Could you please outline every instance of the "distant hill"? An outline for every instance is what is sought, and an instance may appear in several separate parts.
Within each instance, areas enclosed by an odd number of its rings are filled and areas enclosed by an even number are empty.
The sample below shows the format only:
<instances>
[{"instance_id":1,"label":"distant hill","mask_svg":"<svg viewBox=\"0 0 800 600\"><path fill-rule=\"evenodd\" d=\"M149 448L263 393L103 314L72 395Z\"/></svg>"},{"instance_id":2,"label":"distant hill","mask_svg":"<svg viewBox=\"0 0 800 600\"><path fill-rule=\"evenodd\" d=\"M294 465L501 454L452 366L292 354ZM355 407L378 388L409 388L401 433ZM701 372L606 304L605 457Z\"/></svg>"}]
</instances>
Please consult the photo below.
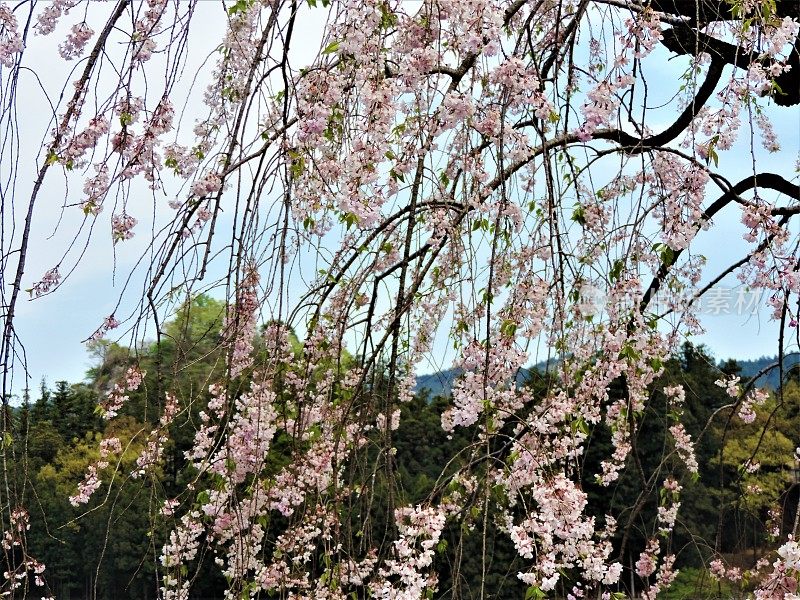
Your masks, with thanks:
<instances>
[{"instance_id":1,"label":"distant hill","mask_svg":"<svg viewBox=\"0 0 800 600\"><path fill-rule=\"evenodd\" d=\"M463 373L462 369L453 368L431 374L419 375L417 381L414 391L417 393L427 390L430 398L449 395L455 380ZM537 369L544 372L548 364L548 361L543 361L531 367L521 369L517 375L517 384L520 385L528 378L531 371Z\"/></svg>"},{"instance_id":2,"label":"distant hill","mask_svg":"<svg viewBox=\"0 0 800 600\"><path fill-rule=\"evenodd\" d=\"M777 363L778 359L776 355L772 357L762 357L758 359L745 361L740 359L736 361L741 369L741 374L743 379L748 379L753 377L768 366ZM757 380L758 386L774 389L778 388L780 373L779 368L774 368L767 374L762 376ZM784 372L796 365L800 364L800 353L792 353L784 356Z\"/></svg>"},{"instance_id":3,"label":"distant hill","mask_svg":"<svg viewBox=\"0 0 800 600\"><path fill-rule=\"evenodd\" d=\"M462 374L463 370L453 368L429 374L419 375L414 391L419 393L426 389L430 398L449 395L456 378ZM777 356L763 357L753 360L740 360L736 361L741 370L742 379L748 379L753 377L766 367L777 362ZM758 386L773 389L778 387L780 371L776 368L758 378ZM521 369L517 377L517 383L521 384L528 376L531 370L535 369L544 370L548 363L544 361L529 368ZM796 365L800 364L800 353L792 353L784 356L784 367L785 371ZM720 361L719 366L723 365L726 361Z\"/></svg>"},{"instance_id":4,"label":"distant hill","mask_svg":"<svg viewBox=\"0 0 800 600\"><path fill-rule=\"evenodd\" d=\"M442 371L418 376L414 390L415 393L426 391L431 399L437 396L445 396L449 394L455 379L464 371L461 369L449 369Z\"/></svg>"}]
</instances>

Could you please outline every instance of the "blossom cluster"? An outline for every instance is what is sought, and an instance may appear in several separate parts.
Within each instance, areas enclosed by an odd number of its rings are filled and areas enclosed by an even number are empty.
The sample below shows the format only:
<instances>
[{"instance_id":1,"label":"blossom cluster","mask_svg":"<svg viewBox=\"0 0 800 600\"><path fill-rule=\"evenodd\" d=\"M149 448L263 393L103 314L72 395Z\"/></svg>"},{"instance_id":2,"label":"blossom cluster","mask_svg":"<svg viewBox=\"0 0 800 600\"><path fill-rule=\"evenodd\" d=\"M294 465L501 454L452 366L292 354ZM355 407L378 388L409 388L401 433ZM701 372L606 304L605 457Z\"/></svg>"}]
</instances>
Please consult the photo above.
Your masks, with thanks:
<instances>
[{"instance_id":1,"label":"blossom cluster","mask_svg":"<svg viewBox=\"0 0 800 600\"><path fill-rule=\"evenodd\" d=\"M56 287L61 282L61 276L59 272L58 265L45 273L41 280L34 284L30 291L30 292L34 297L38 297L48 293Z\"/></svg>"},{"instance_id":2,"label":"blossom cluster","mask_svg":"<svg viewBox=\"0 0 800 600\"><path fill-rule=\"evenodd\" d=\"M53 0L52 2L48 2L45 8L38 16L34 28L37 34L42 35L48 35L54 31L60 19L65 15L69 13L70 9L74 7L78 4L79 0Z\"/></svg>"},{"instance_id":3,"label":"blossom cluster","mask_svg":"<svg viewBox=\"0 0 800 600\"><path fill-rule=\"evenodd\" d=\"M436 591L437 579L436 574L427 572L432 564L436 548L446 521L445 511L431 507L416 506L397 510L395 516L399 532L399 539L394 542L393 555L379 571L377 581L371 584L370 589L373 597L386 600L397 598L422 598L428 593ZM390 578L397 579L396 583L391 582Z\"/></svg>"},{"instance_id":4,"label":"blossom cluster","mask_svg":"<svg viewBox=\"0 0 800 600\"><path fill-rule=\"evenodd\" d=\"M23 47L22 37L18 30L18 23L16 17L4 1L0 6L0 65L11 68L15 63L17 55L22 51Z\"/></svg>"},{"instance_id":5,"label":"blossom cluster","mask_svg":"<svg viewBox=\"0 0 800 600\"><path fill-rule=\"evenodd\" d=\"M223 324L222 332L230 349L229 360L229 365L231 376L235 377L252 364L253 338L255 334L255 327L259 305L258 294L259 273L255 266L248 266L238 289L234 306L230 309Z\"/></svg>"},{"instance_id":6,"label":"blossom cluster","mask_svg":"<svg viewBox=\"0 0 800 600\"><path fill-rule=\"evenodd\" d=\"M164 445L168 442L169 438L167 429L178 413L179 409L179 404L176 396L167 392L165 404L160 417L158 427L151 431L145 443L145 447L136 459L136 466L135 470L131 472L131 477L136 478L142 477L158 463L163 453Z\"/></svg>"},{"instance_id":7,"label":"blossom cluster","mask_svg":"<svg viewBox=\"0 0 800 600\"><path fill-rule=\"evenodd\" d=\"M28 550L25 546L25 533L30 530L30 516L27 510L20 507L16 507L10 510L8 528L3 532L0 544L5 552L13 552L22 549L22 555L21 560L7 562L8 570L4 571L3 576L6 583L1 587L3 597L12 596L21 588L25 586L26 593L29 589L31 574L34 587L45 587L44 575L46 569L45 564L28 554ZM44 600L54 600L51 598L44 598Z\"/></svg>"},{"instance_id":8,"label":"blossom cluster","mask_svg":"<svg viewBox=\"0 0 800 600\"><path fill-rule=\"evenodd\" d=\"M134 218L126 213L112 216L112 236L115 242L131 239L134 235L132 230L138 221Z\"/></svg>"},{"instance_id":9,"label":"blossom cluster","mask_svg":"<svg viewBox=\"0 0 800 600\"><path fill-rule=\"evenodd\" d=\"M73 26L70 33L65 40L59 47L59 51L62 57L66 60L71 60L80 56L89 40L93 37L94 33L93 29L84 21Z\"/></svg>"},{"instance_id":10,"label":"blossom cluster","mask_svg":"<svg viewBox=\"0 0 800 600\"><path fill-rule=\"evenodd\" d=\"M122 450L121 444L119 439L114 437L101 440L99 447L99 459L88 466L87 470L82 481L78 485L78 493L68 498L71 505L76 507L82 504L88 503L94 493L102 484L102 480L100 479L99 472L107 468L110 463L110 458L112 454L120 454Z\"/></svg>"},{"instance_id":11,"label":"blossom cluster","mask_svg":"<svg viewBox=\"0 0 800 600\"><path fill-rule=\"evenodd\" d=\"M106 398L99 405L105 419L111 419L117 416L118 412L129 398L127 394L138 389L142 382L146 373L135 366L127 369L125 374L121 381L115 383L112 389L106 393Z\"/></svg>"},{"instance_id":12,"label":"blossom cluster","mask_svg":"<svg viewBox=\"0 0 800 600\"><path fill-rule=\"evenodd\" d=\"M108 332L120 326L120 323L115 316L115 314L111 314L104 319L102 324L95 330L89 338L89 340L94 341L100 340Z\"/></svg>"}]
</instances>

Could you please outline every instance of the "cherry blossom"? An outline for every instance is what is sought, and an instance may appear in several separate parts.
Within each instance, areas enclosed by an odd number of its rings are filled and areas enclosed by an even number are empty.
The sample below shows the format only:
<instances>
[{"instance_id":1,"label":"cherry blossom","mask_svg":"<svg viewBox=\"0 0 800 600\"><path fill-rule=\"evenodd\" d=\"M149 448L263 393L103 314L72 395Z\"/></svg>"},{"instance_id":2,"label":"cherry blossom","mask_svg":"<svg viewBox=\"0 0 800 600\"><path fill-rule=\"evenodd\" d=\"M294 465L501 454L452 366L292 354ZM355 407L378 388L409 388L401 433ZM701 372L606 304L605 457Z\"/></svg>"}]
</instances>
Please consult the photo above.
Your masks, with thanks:
<instances>
[{"instance_id":1,"label":"cherry blossom","mask_svg":"<svg viewBox=\"0 0 800 600\"><path fill-rule=\"evenodd\" d=\"M420 598L441 592L437 565L450 558L445 531L452 524L477 537L493 527L514 546L517 579L546 593L561 589L572 598L610 598L632 570L646 582L643 597L656 598L678 575L670 537L681 517L683 475L702 476L694 444L701 442L687 407L693 387L663 383L684 336L702 333L701 282L724 280L716 262L696 251L729 216L741 222L744 257L729 273L765 297L771 318L796 328L799 285L795 175L782 165L787 136L773 117L800 99L792 87L799 22L783 7L744 2L735 16L669 2L520 2L509 0L230 2L218 8L219 37L213 40L198 19L212 4L149 0L98 8L77 0L33 4L27 25L19 8L0 3L0 69L10 107L31 71L32 48L46 35L75 69L54 97L46 128L28 135L40 154L20 161L13 143L0 151L10 170L7 197L30 211L3 208L2 252L11 285L4 303L4 370L27 373L13 321L21 288L36 302L63 287L81 260L91 261L96 230L131 269L116 306L96 314L95 341L125 324L136 349L155 331L161 341L181 296L208 292L226 301L222 322L205 334L221 357L208 379L190 389L158 387L157 397L139 391L146 375L130 362L100 394L101 415L113 425L134 393L150 398L129 486L155 475L176 430L194 443L177 459L191 472L188 492L172 497L154 489L153 518L168 523L157 566L162 598L189 599L201 555L227 579L229 599L267 594L295 598ZM424 500L397 496L376 508L373 480L395 481L396 439L419 378L430 367L457 371L440 420L445 435L467 439ZM590 505L589 481L612 487L627 469L634 469L652 508L643 546L625 548L635 567L619 562L618 547L642 517L636 505L597 514ZM797 595L796 543L782 539L777 558L747 574L714 560L711 573L735 582L759 573L759 598ZM63 211L58 234L78 223L39 281L24 262L40 232L39 211ZM70 501L83 506L108 482L122 442L103 438ZM767 396L736 377L719 378L732 403L719 412L753 424ZM641 466L641 439L664 398L665 445L657 470ZM384 539L346 534L380 510L388 522ZM548 372L541 389L523 383L524 368L545 358ZM19 515L5 538L9 548L24 544ZM17 140L24 126L3 110L1 124ZM181 356L165 368L176 374L192 371ZM601 435L608 441L595 462L587 460ZM211 58L192 67L202 41ZM136 248L134 230L148 249L129 261ZM662 77L667 58L681 80ZM13 586L20 572L9 568L6 580Z\"/></svg>"},{"instance_id":2,"label":"cherry blossom","mask_svg":"<svg viewBox=\"0 0 800 600\"><path fill-rule=\"evenodd\" d=\"M7 67L12 67L18 54L22 51L23 47L22 38L18 31L18 25L17 18L4 1L0 6L0 65Z\"/></svg>"},{"instance_id":3,"label":"cherry blossom","mask_svg":"<svg viewBox=\"0 0 800 600\"><path fill-rule=\"evenodd\" d=\"M86 45L95 33L84 21L73 26L69 35L65 41L59 47L59 51L62 57L66 60L71 60L81 55Z\"/></svg>"}]
</instances>

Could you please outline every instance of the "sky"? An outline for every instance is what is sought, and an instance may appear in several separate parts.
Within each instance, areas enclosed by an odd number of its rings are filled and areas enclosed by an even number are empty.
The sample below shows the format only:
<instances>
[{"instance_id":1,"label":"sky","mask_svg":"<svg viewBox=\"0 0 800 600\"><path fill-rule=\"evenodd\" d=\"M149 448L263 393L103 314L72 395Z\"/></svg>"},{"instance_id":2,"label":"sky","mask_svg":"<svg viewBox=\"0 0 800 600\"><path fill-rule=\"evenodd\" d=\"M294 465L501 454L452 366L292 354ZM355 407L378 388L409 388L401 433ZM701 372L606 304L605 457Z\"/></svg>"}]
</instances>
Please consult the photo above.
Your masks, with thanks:
<instances>
[{"instance_id":1,"label":"sky","mask_svg":"<svg viewBox=\"0 0 800 600\"><path fill-rule=\"evenodd\" d=\"M81 381L93 361L83 342L109 313L127 314L134 306L127 300L117 307L126 272L146 249L148 222L142 219L136 229L143 234L123 243L125 248L114 245L107 234L94 236L87 247L84 258L57 292L34 300L23 299L18 307L16 327L26 349L30 384L34 390L43 377L50 385L59 380ZM717 358L749 359L776 353L777 324L769 321L765 298L757 299L738 288L735 277L729 277L722 283L720 295L702 312L707 333L692 341L705 344ZM36 208L31 249L23 283L27 288L57 262L82 216L80 210L61 207L64 181L54 177L44 191ZM738 211L726 211L715 218L712 229L699 235L693 249L709 258L706 279L744 255L747 246L743 240ZM45 97L37 90L31 72L20 75L20 118L29 134L22 141L21 155L26 166L20 173L20 179L32 178L35 171L34 157L39 153L42 139L47 133L50 110ZM58 56L57 45L66 30L63 26L48 38L32 38L26 51L26 63L37 71L50 94L55 97L74 63L67 63ZM223 34L223 20L217 3L199 3L196 18L205 35L191 40L186 79L179 85L190 85L193 75L211 67L203 63ZM784 143L782 151L769 157L784 173L800 154L800 111L794 108L773 110L771 115ZM751 170L748 140L740 140L734 150L721 155L722 173L734 182ZM674 62L663 61L663 79L653 77L651 83L654 95L671 93L682 68ZM318 39L323 11L306 14L301 34L310 41ZM140 186L129 201L166 205L164 198L154 199L145 186ZM319 44L300 43L295 64L310 61ZM80 200L80 182L76 177L70 193L68 203ZM156 223L164 216L163 207L152 211ZM24 384L18 375L13 388L20 393ZM433 371L432 366L419 365L420 373ZM184 126L191 129L191 110L185 119ZM24 199L26 188L22 182L17 193ZM130 286L135 292L142 279L135 279Z\"/></svg>"}]
</instances>

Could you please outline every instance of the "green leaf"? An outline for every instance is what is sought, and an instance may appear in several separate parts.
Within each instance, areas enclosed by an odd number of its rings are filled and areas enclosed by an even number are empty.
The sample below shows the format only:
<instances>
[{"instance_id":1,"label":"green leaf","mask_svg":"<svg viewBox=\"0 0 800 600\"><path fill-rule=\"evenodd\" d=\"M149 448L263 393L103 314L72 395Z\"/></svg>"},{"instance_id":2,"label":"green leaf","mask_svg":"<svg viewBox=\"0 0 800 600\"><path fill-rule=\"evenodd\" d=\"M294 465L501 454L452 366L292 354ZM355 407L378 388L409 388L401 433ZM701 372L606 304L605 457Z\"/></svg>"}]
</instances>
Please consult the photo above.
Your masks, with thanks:
<instances>
[{"instance_id":1,"label":"green leaf","mask_svg":"<svg viewBox=\"0 0 800 600\"><path fill-rule=\"evenodd\" d=\"M329 43L322 52L323 55L328 55L336 52L340 46L340 42L338 41L334 41L330 43Z\"/></svg>"},{"instance_id":2,"label":"green leaf","mask_svg":"<svg viewBox=\"0 0 800 600\"><path fill-rule=\"evenodd\" d=\"M583 434L588 436L590 432L589 427L585 420L583 418L579 418L572 422L572 426L573 432L579 432Z\"/></svg>"},{"instance_id":3,"label":"green leaf","mask_svg":"<svg viewBox=\"0 0 800 600\"><path fill-rule=\"evenodd\" d=\"M340 217L341 221L345 223L348 230L353 226L358 224L359 221L357 216L352 213L345 213Z\"/></svg>"},{"instance_id":4,"label":"green leaf","mask_svg":"<svg viewBox=\"0 0 800 600\"><path fill-rule=\"evenodd\" d=\"M515 335L517 328L517 324L513 321L509 319L503 321L501 325L500 330L501 334L507 337L512 337Z\"/></svg>"},{"instance_id":5,"label":"green leaf","mask_svg":"<svg viewBox=\"0 0 800 600\"><path fill-rule=\"evenodd\" d=\"M661 243L657 243L652 246L653 251L658 253L662 262L667 266L671 266L675 258L674 251L670 247L665 244Z\"/></svg>"},{"instance_id":6,"label":"green leaf","mask_svg":"<svg viewBox=\"0 0 800 600\"><path fill-rule=\"evenodd\" d=\"M292 160L291 165L291 174L296 178L301 176L304 170L304 161L301 156L297 155L297 157Z\"/></svg>"},{"instance_id":7,"label":"green leaf","mask_svg":"<svg viewBox=\"0 0 800 600\"><path fill-rule=\"evenodd\" d=\"M473 223L472 230L473 232L479 229L485 231L489 229L489 221L486 219L476 219Z\"/></svg>"},{"instance_id":8,"label":"green leaf","mask_svg":"<svg viewBox=\"0 0 800 600\"><path fill-rule=\"evenodd\" d=\"M527 589L525 596L525 600L538 600L546 598L546 594L537 586L532 586Z\"/></svg>"},{"instance_id":9,"label":"green leaf","mask_svg":"<svg viewBox=\"0 0 800 600\"><path fill-rule=\"evenodd\" d=\"M586 223L585 215L583 206L579 205L574 209L571 219L572 220L578 223L583 227Z\"/></svg>"},{"instance_id":10,"label":"green leaf","mask_svg":"<svg viewBox=\"0 0 800 600\"><path fill-rule=\"evenodd\" d=\"M716 167L718 167L719 163L719 159L718 155L713 147L709 147L708 152L708 156L711 161L712 159Z\"/></svg>"},{"instance_id":11,"label":"green leaf","mask_svg":"<svg viewBox=\"0 0 800 600\"><path fill-rule=\"evenodd\" d=\"M624 261L620 259L616 259L613 263L611 268L609 272L609 278L611 282L617 281L620 277L622 273L624 266Z\"/></svg>"},{"instance_id":12,"label":"green leaf","mask_svg":"<svg viewBox=\"0 0 800 600\"><path fill-rule=\"evenodd\" d=\"M623 346L620 352L620 358L628 358L634 361L638 360L641 356L640 352L633 348L630 344L626 342Z\"/></svg>"},{"instance_id":13,"label":"green leaf","mask_svg":"<svg viewBox=\"0 0 800 600\"><path fill-rule=\"evenodd\" d=\"M385 30L390 28L394 26L397 22L397 16L392 12L386 1L380 5L381 17L380 28Z\"/></svg>"},{"instance_id":14,"label":"green leaf","mask_svg":"<svg viewBox=\"0 0 800 600\"><path fill-rule=\"evenodd\" d=\"M252 0L238 0L235 4L228 9L229 17L237 14L246 12L252 4Z\"/></svg>"}]
</instances>

